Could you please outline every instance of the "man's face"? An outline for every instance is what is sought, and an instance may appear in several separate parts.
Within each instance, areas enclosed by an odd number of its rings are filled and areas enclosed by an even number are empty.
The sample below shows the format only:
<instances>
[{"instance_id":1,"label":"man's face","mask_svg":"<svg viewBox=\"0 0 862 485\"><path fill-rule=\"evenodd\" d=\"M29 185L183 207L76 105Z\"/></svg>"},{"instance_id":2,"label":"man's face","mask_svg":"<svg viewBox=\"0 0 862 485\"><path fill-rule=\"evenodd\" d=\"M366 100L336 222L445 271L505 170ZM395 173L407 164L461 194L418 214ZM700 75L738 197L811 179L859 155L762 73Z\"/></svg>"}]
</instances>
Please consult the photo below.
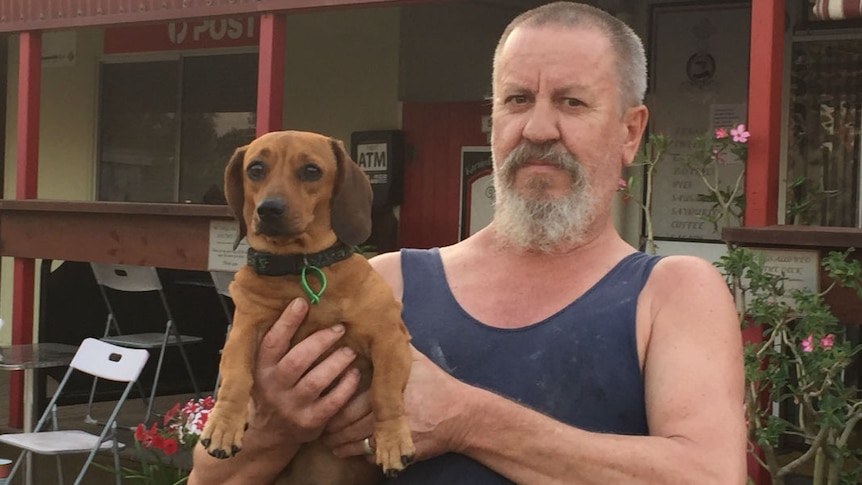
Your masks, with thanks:
<instances>
[{"instance_id":1,"label":"man's face","mask_svg":"<svg viewBox=\"0 0 862 485\"><path fill-rule=\"evenodd\" d=\"M642 123L634 136L631 123L632 109L621 116L619 101L619 84L610 43L605 36L593 29L569 29L549 27L519 27L513 31L500 52L495 70L492 139L498 203L495 219L498 231L519 222L505 220L506 216L524 218L525 212L519 208L517 217L507 204L524 205L533 219L549 214L572 227L558 229L558 236L576 243L590 228L606 224L610 216L610 206L622 166L631 162L643 129ZM523 232L542 230L542 221L535 221L535 227Z\"/></svg>"}]
</instances>

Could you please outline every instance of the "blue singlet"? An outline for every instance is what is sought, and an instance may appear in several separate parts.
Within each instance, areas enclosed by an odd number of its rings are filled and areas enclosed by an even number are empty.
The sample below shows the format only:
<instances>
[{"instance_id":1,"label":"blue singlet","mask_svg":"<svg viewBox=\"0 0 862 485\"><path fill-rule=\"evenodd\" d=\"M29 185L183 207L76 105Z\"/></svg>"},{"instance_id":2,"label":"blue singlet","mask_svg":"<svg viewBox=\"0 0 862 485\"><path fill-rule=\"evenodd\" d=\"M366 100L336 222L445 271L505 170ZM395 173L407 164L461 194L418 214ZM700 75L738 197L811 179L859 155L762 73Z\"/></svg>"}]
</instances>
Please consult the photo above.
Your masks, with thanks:
<instances>
[{"instance_id":1,"label":"blue singlet","mask_svg":"<svg viewBox=\"0 0 862 485\"><path fill-rule=\"evenodd\" d=\"M416 348L453 376L464 382L496 392L563 422L588 431L634 435L647 435L643 382L637 354L635 315L638 296L658 258L638 252L624 258L586 293L553 316L530 326L513 330L493 328L474 319L461 308L448 287L438 249L428 250L401 250L401 257L404 286L402 315ZM514 483L461 454L449 453L433 459L412 464L396 478L387 480L387 484L486 485Z\"/></svg>"}]
</instances>

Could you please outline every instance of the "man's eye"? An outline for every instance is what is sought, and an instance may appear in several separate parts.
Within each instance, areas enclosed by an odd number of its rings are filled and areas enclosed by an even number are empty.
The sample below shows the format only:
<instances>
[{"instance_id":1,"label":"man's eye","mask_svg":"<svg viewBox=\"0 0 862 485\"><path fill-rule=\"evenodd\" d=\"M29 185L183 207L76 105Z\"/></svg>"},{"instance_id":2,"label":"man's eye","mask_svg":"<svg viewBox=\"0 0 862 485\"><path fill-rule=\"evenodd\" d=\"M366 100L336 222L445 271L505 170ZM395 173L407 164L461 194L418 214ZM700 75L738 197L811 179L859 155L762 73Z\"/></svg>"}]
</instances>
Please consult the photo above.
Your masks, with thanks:
<instances>
[{"instance_id":1,"label":"man's eye","mask_svg":"<svg viewBox=\"0 0 862 485\"><path fill-rule=\"evenodd\" d=\"M521 104L525 104L528 100L527 96L523 95L513 95L506 98L506 103Z\"/></svg>"},{"instance_id":2,"label":"man's eye","mask_svg":"<svg viewBox=\"0 0 862 485\"><path fill-rule=\"evenodd\" d=\"M266 167L263 162L259 161L253 161L248 165L246 169L246 173L249 179L253 181L259 181L263 179L266 173Z\"/></svg>"},{"instance_id":3,"label":"man's eye","mask_svg":"<svg viewBox=\"0 0 862 485\"><path fill-rule=\"evenodd\" d=\"M566 98L565 102L567 106L572 107L576 107L583 106L584 104L581 100L574 98Z\"/></svg>"},{"instance_id":4,"label":"man's eye","mask_svg":"<svg viewBox=\"0 0 862 485\"><path fill-rule=\"evenodd\" d=\"M307 164L300 168L297 174L300 180L308 182L317 181L322 177L323 173L321 169L317 165L313 164Z\"/></svg>"}]
</instances>

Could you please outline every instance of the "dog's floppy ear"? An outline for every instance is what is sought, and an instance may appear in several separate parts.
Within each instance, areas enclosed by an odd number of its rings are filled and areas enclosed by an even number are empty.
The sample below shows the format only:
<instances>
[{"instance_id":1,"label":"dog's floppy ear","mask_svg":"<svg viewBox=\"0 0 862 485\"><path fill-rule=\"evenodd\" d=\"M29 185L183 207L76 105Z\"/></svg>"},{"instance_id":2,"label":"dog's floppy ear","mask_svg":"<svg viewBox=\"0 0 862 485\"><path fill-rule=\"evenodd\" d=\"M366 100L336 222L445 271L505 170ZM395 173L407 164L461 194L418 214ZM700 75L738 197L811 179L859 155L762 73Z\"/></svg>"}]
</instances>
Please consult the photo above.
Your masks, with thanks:
<instances>
[{"instance_id":1,"label":"dog's floppy ear","mask_svg":"<svg viewBox=\"0 0 862 485\"><path fill-rule=\"evenodd\" d=\"M243 215L244 193L243 182L243 161L248 146L244 146L236 149L225 169L224 180L225 195L227 202L233 213L239 223L239 232L234 243L234 250L238 246L243 237L245 237L247 230L246 224Z\"/></svg>"},{"instance_id":2,"label":"dog's floppy ear","mask_svg":"<svg viewBox=\"0 0 862 485\"><path fill-rule=\"evenodd\" d=\"M373 193L368 178L358 165L348 156L341 141L331 138L331 145L337 161L337 168L336 181L331 202L331 222L332 228L340 241L349 246L355 246L367 240L371 233L371 209Z\"/></svg>"}]
</instances>

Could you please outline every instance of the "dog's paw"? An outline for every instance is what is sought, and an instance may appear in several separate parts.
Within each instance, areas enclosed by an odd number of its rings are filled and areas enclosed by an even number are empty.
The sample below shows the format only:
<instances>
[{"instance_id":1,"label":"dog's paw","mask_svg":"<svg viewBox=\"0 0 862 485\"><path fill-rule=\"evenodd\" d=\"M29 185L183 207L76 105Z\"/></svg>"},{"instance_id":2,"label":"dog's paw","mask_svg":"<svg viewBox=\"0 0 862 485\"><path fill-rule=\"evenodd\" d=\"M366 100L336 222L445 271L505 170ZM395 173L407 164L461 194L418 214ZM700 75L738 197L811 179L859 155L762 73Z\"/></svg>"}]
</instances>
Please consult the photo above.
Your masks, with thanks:
<instances>
[{"instance_id":1,"label":"dog's paw","mask_svg":"<svg viewBox=\"0 0 862 485\"><path fill-rule=\"evenodd\" d=\"M415 451L406 417L400 417L386 421L379 421L375 423L376 462L380 466L387 477L394 477L411 463L415 455Z\"/></svg>"},{"instance_id":2,"label":"dog's paw","mask_svg":"<svg viewBox=\"0 0 862 485\"><path fill-rule=\"evenodd\" d=\"M232 413L219 408L218 403L208 417L207 422L201 435L200 442L210 455L216 458L223 459L236 455L241 449L242 437L247 426L247 417L245 412Z\"/></svg>"}]
</instances>

